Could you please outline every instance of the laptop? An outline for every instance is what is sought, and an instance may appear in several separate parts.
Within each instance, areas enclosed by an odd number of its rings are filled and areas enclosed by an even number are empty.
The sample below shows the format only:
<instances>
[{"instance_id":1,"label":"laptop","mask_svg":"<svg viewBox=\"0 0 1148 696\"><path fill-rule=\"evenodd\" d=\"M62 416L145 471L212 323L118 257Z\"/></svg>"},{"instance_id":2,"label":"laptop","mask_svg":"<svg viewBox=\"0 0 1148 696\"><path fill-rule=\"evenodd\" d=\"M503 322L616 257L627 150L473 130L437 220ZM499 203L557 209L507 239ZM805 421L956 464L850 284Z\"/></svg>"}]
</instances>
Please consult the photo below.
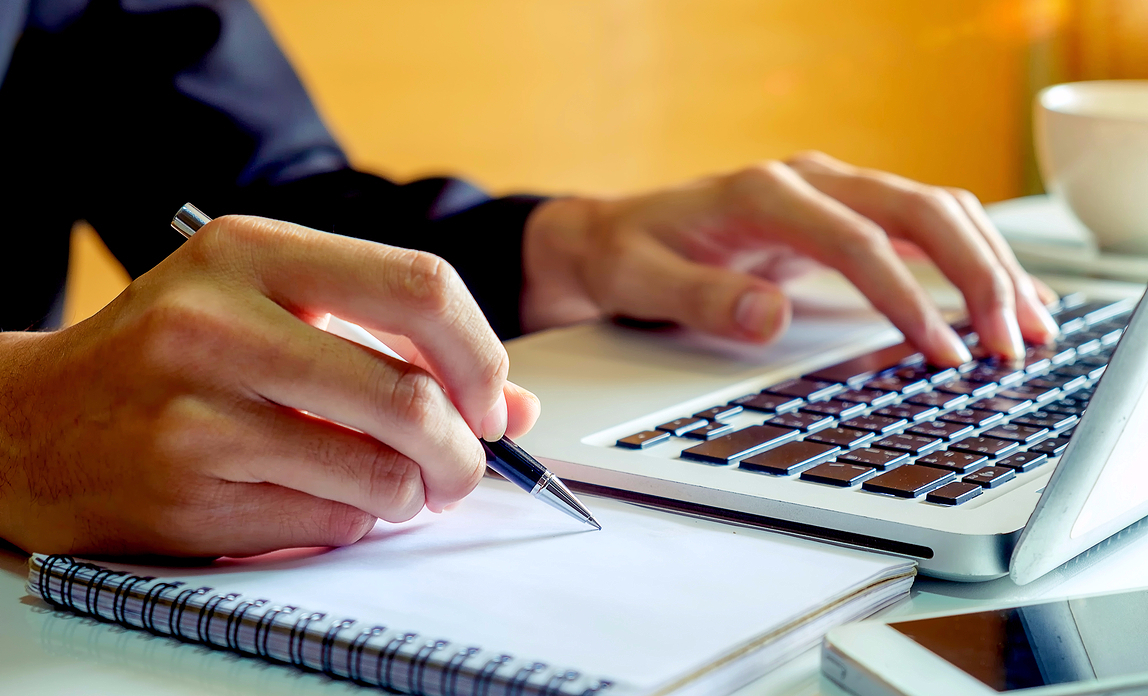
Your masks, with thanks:
<instances>
[{"instance_id":1,"label":"laptop","mask_svg":"<svg viewBox=\"0 0 1148 696\"><path fill-rule=\"evenodd\" d=\"M509 342L511 379L538 394L544 407L539 423L520 443L577 491L606 495L649 506L915 558L923 574L956 581L984 581L1008 574L1023 585L1148 514L1148 399L1142 399L1148 385L1148 317L1137 307L1139 288L1098 283L1092 295L1069 294L1052 310L1064 333L1053 347L1030 348L1022 366L983 359L950 371L932 368L841 277L826 273L793 289L794 321L780 342L754 347L673 328L637 328L603 321L541 332ZM958 330L976 353L977 334L957 324Z\"/></svg>"}]
</instances>

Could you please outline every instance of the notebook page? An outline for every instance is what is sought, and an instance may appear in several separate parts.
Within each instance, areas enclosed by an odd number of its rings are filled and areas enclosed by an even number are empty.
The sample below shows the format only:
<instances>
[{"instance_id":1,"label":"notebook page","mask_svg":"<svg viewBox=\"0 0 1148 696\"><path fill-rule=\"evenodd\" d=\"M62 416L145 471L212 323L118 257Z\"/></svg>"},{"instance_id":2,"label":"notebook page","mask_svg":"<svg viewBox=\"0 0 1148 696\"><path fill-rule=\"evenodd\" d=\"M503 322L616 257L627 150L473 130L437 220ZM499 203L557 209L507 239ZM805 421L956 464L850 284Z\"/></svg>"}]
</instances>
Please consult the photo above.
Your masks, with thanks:
<instances>
[{"instance_id":1,"label":"notebook page","mask_svg":"<svg viewBox=\"0 0 1148 696\"><path fill-rule=\"evenodd\" d=\"M604 530L591 531L504 482L486 480L458 509L438 516L425 511L403 525L379 524L364 540L348 548L283 551L251 559L223 559L207 569L170 573L193 584L313 609L387 626L570 667L647 689L692 671L741 644L908 563L758 531L649 511L607 499L585 498Z\"/></svg>"}]
</instances>

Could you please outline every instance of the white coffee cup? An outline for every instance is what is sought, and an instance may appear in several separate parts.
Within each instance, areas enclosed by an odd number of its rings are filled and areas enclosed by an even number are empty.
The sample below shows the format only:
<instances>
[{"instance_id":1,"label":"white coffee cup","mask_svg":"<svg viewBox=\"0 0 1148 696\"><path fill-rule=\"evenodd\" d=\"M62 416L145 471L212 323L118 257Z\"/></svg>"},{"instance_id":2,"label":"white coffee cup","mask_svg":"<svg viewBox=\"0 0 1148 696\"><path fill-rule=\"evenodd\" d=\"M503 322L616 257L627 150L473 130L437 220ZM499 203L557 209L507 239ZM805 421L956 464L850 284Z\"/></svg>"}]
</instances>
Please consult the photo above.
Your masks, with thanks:
<instances>
[{"instance_id":1,"label":"white coffee cup","mask_svg":"<svg viewBox=\"0 0 1148 696\"><path fill-rule=\"evenodd\" d=\"M1060 84L1046 88L1036 96L1034 130L1038 163L1046 188L1052 195L1060 197L1094 235L1098 246L1106 252L1148 254L1148 80L1114 80Z\"/></svg>"}]
</instances>

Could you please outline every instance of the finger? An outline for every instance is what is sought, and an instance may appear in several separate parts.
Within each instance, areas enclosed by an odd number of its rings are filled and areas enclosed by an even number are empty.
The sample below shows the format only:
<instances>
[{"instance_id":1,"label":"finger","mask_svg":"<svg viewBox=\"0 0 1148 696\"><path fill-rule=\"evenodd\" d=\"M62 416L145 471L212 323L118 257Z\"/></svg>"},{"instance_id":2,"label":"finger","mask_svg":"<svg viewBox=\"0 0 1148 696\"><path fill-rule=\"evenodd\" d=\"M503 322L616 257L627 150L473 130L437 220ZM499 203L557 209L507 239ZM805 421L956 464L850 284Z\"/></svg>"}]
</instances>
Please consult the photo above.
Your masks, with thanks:
<instances>
[{"instance_id":1,"label":"finger","mask_svg":"<svg viewBox=\"0 0 1148 696\"><path fill-rule=\"evenodd\" d=\"M184 523L155 530L158 538L149 542L146 550L187 557L246 557L288 548L344 546L358 541L372 529L376 518L357 508L268 483L249 484L219 481L210 496L214 508L178 511Z\"/></svg>"},{"instance_id":2,"label":"finger","mask_svg":"<svg viewBox=\"0 0 1148 696\"><path fill-rule=\"evenodd\" d=\"M513 439L525 435L535 424L541 412L541 403L537 396L531 392L511 382L507 382L504 392L508 409L508 423L506 435Z\"/></svg>"},{"instance_id":3,"label":"finger","mask_svg":"<svg viewBox=\"0 0 1148 696\"><path fill-rule=\"evenodd\" d=\"M300 491L316 497L346 504L390 522L400 522L411 518L428 503L422 467L412 459L369 436L282 406L266 404L246 416L251 432L243 441L253 445L235 449L226 460L216 465L218 475L230 481L254 483L266 482ZM450 492L440 490L430 507L436 510L469 494L481 476L483 470L476 468L466 480L455 481Z\"/></svg>"},{"instance_id":4,"label":"finger","mask_svg":"<svg viewBox=\"0 0 1148 696\"><path fill-rule=\"evenodd\" d=\"M816 189L795 172L784 165L777 164L737 174L729 184L735 205L756 229L767 231L819 262L838 269L932 361L939 365L958 365L971 359L968 350L900 259L884 231L870 220Z\"/></svg>"},{"instance_id":5,"label":"finger","mask_svg":"<svg viewBox=\"0 0 1148 696\"><path fill-rule=\"evenodd\" d=\"M966 190L950 188L949 193L956 199L1003 266L1011 276L1016 293L1016 304L1019 324L1023 336L1032 342L1042 344L1051 341L1059 332L1059 328L1046 307L1046 302L1033 279L1021 266L1012 250L991 220L975 195ZM1042 287L1055 299L1055 294L1042 283Z\"/></svg>"},{"instance_id":6,"label":"finger","mask_svg":"<svg viewBox=\"0 0 1148 696\"><path fill-rule=\"evenodd\" d=\"M436 509L467 494L485 469L485 455L474 435L433 376L424 369L306 325L270 301L261 298L247 312L248 321L241 338L232 342L227 364L239 381L259 396L273 404L310 413L360 431L419 465L426 504ZM290 442L288 424L264 424L252 434L267 433Z\"/></svg>"},{"instance_id":7,"label":"finger","mask_svg":"<svg viewBox=\"0 0 1148 696\"><path fill-rule=\"evenodd\" d=\"M272 300L295 314L318 315L328 312L367 328L410 336L474 433L483 434L483 422L494 409L494 424L505 423L505 409L500 399L508 367L506 352L455 270L444 261L430 254L333 235L282 222L229 215L211 222L193 237L194 253L227 260L244 286L254 286Z\"/></svg>"},{"instance_id":8,"label":"finger","mask_svg":"<svg viewBox=\"0 0 1148 696\"><path fill-rule=\"evenodd\" d=\"M1042 303L1048 308L1058 302L1060 298L1059 294L1038 278L1033 276L1029 276Z\"/></svg>"},{"instance_id":9,"label":"finger","mask_svg":"<svg viewBox=\"0 0 1148 696\"><path fill-rule=\"evenodd\" d=\"M623 307L626 314L642 320L668 320L703 332L758 342L770 340L782 334L789 322L790 308L788 300L776 285L759 277L685 259L655 239L635 235L617 259L618 266L611 271L604 309L613 313Z\"/></svg>"},{"instance_id":10,"label":"finger","mask_svg":"<svg viewBox=\"0 0 1148 696\"><path fill-rule=\"evenodd\" d=\"M1017 318L1016 293L1011 276L975 225L955 198L945 191L881 172L863 170L829 160L815 160L809 163L801 162L797 166L803 177L819 190L836 199L880 225L891 235L905 238L922 248L964 296L971 320L981 339L981 344L991 352L1014 359L1023 354L1024 346Z\"/></svg>"}]
</instances>

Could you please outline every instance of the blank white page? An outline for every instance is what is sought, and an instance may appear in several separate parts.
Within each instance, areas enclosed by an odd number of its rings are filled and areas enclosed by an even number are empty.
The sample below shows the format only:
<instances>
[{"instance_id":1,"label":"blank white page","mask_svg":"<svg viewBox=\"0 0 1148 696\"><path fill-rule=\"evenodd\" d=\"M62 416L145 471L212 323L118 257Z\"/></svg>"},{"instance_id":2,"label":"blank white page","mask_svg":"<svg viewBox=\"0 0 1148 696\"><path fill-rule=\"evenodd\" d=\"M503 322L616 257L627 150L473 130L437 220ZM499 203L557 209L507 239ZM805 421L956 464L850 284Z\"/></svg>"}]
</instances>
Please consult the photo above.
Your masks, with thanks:
<instances>
[{"instance_id":1,"label":"blank white page","mask_svg":"<svg viewBox=\"0 0 1148 696\"><path fill-rule=\"evenodd\" d=\"M403 630L572 668L646 689L687 673L834 598L846 595L910 562L808 542L780 535L643 509L608 499L584 498L604 530L592 531L505 482L486 480L457 509L437 516L426 511L404 524L379 523L361 542L344 548L283 551L247 559L224 559L202 570L172 572L188 582L282 603Z\"/></svg>"}]
</instances>

